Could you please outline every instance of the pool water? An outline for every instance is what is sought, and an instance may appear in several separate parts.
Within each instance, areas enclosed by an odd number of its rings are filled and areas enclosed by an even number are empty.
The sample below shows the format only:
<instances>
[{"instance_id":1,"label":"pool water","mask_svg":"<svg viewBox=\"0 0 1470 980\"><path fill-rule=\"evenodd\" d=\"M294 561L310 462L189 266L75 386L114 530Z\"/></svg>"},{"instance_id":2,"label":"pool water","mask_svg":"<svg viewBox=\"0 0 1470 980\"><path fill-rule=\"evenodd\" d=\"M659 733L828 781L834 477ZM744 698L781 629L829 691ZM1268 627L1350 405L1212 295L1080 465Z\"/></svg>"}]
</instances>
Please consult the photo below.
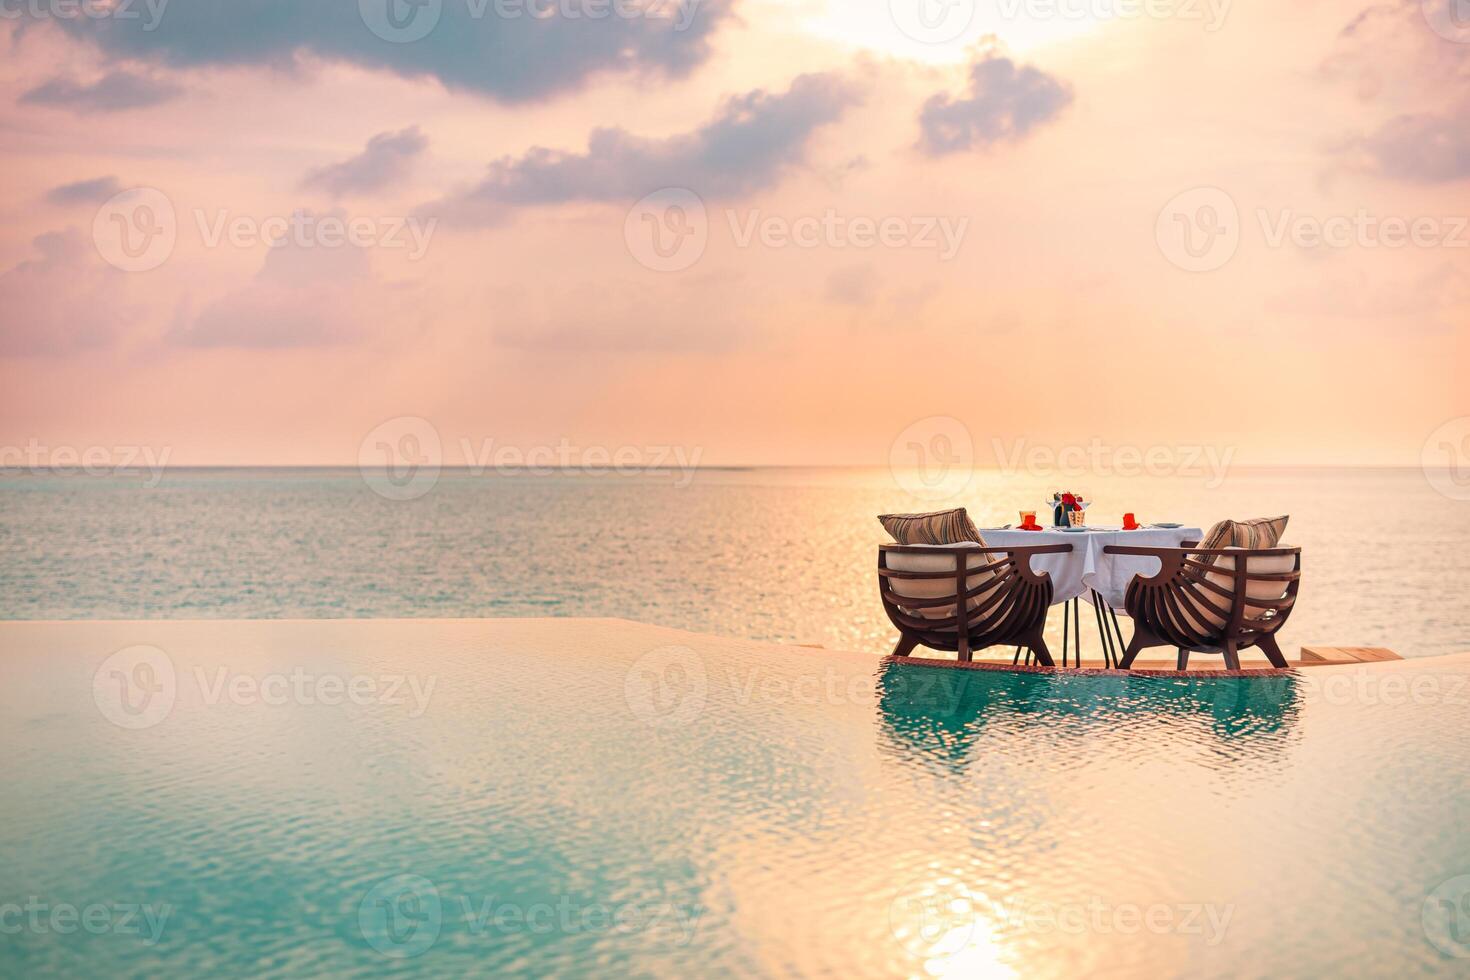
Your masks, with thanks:
<instances>
[{"instance_id":1,"label":"pool water","mask_svg":"<svg viewBox=\"0 0 1470 980\"><path fill-rule=\"evenodd\" d=\"M0 976L518 974L539 976L818 974L905 976L1250 975L1465 976L1470 950L1470 660L1438 658L1374 669L1323 668L1273 680L1061 677L885 665L871 658L714 639L609 620L2 624L0 711Z\"/></svg>"}]
</instances>

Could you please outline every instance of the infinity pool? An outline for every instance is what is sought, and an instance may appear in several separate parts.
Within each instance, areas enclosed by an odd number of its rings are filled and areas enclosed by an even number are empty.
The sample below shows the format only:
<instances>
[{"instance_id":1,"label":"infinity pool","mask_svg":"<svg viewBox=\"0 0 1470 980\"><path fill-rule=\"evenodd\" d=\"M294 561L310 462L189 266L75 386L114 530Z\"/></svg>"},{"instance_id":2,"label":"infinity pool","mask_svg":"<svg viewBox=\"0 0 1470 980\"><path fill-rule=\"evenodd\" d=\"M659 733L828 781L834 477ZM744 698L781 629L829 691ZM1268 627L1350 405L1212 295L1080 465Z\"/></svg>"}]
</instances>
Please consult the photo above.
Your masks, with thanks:
<instances>
[{"instance_id":1,"label":"infinity pool","mask_svg":"<svg viewBox=\"0 0 1470 980\"><path fill-rule=\"evenodd\" d=\"M1470 959L1470 660L1443 657L1376 668L1316 668L1293 678L1188 680L1041 676L880 665L874 658L713 639L610 620L413 621L0 624L0 975L317 974L728 975L810 973L895 976L1310 975L1465 976Z\"/></svg>"}]
</instances>

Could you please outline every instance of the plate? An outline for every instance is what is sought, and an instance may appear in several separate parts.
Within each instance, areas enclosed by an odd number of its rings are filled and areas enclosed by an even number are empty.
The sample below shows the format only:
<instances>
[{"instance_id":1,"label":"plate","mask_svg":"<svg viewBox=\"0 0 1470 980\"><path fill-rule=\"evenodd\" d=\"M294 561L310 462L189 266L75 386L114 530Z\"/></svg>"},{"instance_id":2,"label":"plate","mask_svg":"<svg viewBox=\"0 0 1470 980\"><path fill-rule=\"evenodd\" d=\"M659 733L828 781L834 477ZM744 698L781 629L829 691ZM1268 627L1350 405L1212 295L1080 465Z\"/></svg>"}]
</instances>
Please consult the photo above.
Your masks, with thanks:
<instances>
[{"instance_id":1,"label":"plate","mask_svg":"<svg viewBox=\"0 0 1470 980\"><path fill-rule=\"evenodd\" d=\"M1090 528L1083 526L1085 527L1068 527L1059 529L1065 533L1086 533Z\"/></svg>"},{"instance_id":2,"label":"plate","mask_svg":"<svg viewBox=\"0 0 1470 980\"><path fill-rule=\"evenodd\" d=\"M1178 529L1183 527L1183 525L1178 523L1165 523L1161 522L1159 523L1155 523L1150 526L1161 529Z\"/></svg>"}]
</instances>

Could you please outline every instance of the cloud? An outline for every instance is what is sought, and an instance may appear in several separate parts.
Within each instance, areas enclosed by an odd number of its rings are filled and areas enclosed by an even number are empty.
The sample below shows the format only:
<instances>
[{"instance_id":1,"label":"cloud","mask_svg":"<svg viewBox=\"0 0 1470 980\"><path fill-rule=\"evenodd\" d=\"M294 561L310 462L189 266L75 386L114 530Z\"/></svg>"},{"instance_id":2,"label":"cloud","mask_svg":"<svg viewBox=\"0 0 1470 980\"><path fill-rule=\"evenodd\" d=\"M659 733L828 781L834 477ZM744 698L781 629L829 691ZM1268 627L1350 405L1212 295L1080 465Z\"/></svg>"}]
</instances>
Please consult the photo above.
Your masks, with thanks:
<instances>
[{"instance_id":1,"label":"cloud","mask_svg":"<svg viewBox=\"0 0 1470 980\"><path fill-rule=\"evenodd\" d=\"M305 177L301 186L310 189L320 189L337 196L367 193L380 190L406 178L415 159L427 148L428 140L416 125L396 132L386 132L375 135L368 142L363 152L347 160L317 169Z\"/></svg>"},{"instance_id":2,"label":"cloud","mask_svg":"<svg viewBox=\"0 0 1470 980\"><path fill-rule=\"evenodd\" d=\"M931 156L990 146L1000 141L1021 139L1036 127L1054 118L1074 99L1069 84L1031 66L1018 66L1008 58L991 54L971 66L969 95L958 99L943 93L934 95L925 102L920 114L921 148Z\"/></svg>"},{"instance_id":3,"label":"cloud","mask_svg":"<svg viewBox=\"0 0 1470 980\"><path fill-rule=\"evenodd\" d=\"M803 159L809 138L821 126L834 121L859 98L856 86L836 73L799 75L785 93L773 94L760 89L727 99L711 121L691 132L660 139L641 138L621 128L593 129L586 153L572 153L537 147L517 159L507 157L491 165L488 177L475 187L422 210L482 223L498 222L513 207L583 201L631 201L659 188L686 187L706 198L732 198L774 184L787 169Z\"/></svg>"},{"instance_id":4,"label":"cloud","mask_svg":"<svg viewBox=\"0 0 1470 980\"><path fill-rule=\"evenodd\" d=\"M598 72L636 73L647 70L678 78L707 59L712 34L731 14L734 0L650 0L640 2L536 4L523 0L193 0L170 4L155 17L140 0L132 17L51 19L62 30L89 41L110 56L178 67L239 66L293 67L314 58L391 72L407 78L433 78L450 88L476 92L509 102L530 101L578 88ZM532 16L549 6L558 16Z\"/></svg>"},{"instance_id":5,"label":"cloud","mask_svg":"<svg viewBox=\"0 0 1470 980\"><path fill-rule=\"evenodd\" d=\"M116 176L105 176L56 186L46 193L46 200L54 205L99 204L108 200L123 190Z\"/></svg>"},{"instance_id":6,"label":"cloud","mask_svg":"<svg viewBox=\"0 0 1470 980\"><path fill-rule=\"evenodd\" d=\"M839 268L828 275L825 288L825 297L831 302L854 306L865 307L873 303L877 295L878 275L872 263L863 263Z\"/></svg>"},{"instance_id":7,"label":"cloud","mask_svg":"<svg viewBox=\"0 0 1470 980\"><path fill-rule=\"evenodd\" d=\"M62 108L81 114L110 113L151 106L166 102L182 94L182 88L172 83L122 70L114 70L94 82L87 83L59 76L25 92L18 101L25 104Z\"/></svg>"},{"instance_id":8,"label":"cloud","mask_svg":"<svg viewBox=\"0 0 1470 980\"><path fill-rule=\"evenodd\" d=\"M0 275L0 354L62 354L109 345L135 315L122 301L126 274L106 266L88 239L74 227L41 235L33 241L41 258L25 261Z\"/></svg>"},{"instance_id":9,"label":"cloud","mask_svg":"<svg viewBox=\"0 0 1470 980\"><path fill-rule=\"evenodd\" d=\"M262 268L250 284L206 306L196 317L187 316L166 336L169 342L182 347L274 349L333 346L354 342L365 335L369 326L392 320L392 310L383 286L372 276L367 249L347 244L329 246L288 237L272 245Z\"/></svg>"},{"instance_id":10,"label":"cloud","mask_svg":"<svg viewBox=\"0 0 1470 980\"><path fill-rule=\"evenodd\" d=\"M1362 145L1380 173L1393 178L1412 182L1439 183L1470 178L1470 132L1466 123L1470 104L1460 111L1446 116L1423 113L1400 115L1390 120L1363 141Z\"/></svg>"}]
</instances>

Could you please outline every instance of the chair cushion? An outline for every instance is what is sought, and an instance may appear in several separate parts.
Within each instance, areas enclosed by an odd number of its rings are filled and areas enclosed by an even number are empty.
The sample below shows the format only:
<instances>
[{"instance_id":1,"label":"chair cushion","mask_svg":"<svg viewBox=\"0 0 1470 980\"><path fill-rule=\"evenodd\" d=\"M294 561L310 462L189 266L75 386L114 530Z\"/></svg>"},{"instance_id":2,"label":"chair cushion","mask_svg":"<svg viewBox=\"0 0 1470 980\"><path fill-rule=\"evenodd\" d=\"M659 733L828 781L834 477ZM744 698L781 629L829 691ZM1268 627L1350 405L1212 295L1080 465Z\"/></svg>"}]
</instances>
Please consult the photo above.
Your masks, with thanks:
<instances>
[{"instance_id":1,"label":"chair cushion","mask_svg":"<svg viewBox=\"0 0 1470 980\"><path fill-rule=\"evenodd\" d=\"M919 514L899 514L879 515L878 520L898 544L909 545L941 545L966 543L986 545L964 508L960 507L945 511Z\"/></svg>"},{"instance_id":2,"label":"chair cushion","mask_svg":"<svg viewBox=\"0 0 1470 980\"><path fill-rule=\"evenodd\" d=\"M1200 542L1199 547L1206 550L1220 549L1229 547L1250 548L1272 548L1277 546L1289 519L1288 515L1269 519L1264 518L1245 521L1223 520L1213 525Z\"/></svg>"},{"instance_id":3,"label":"chair cushion","mask_svg":"<svg viewBox=\"0 0 1470 980\"><path fill-rule=\"evenodd\" d=\"M971 542L957 542L947 545L934 545L931 552L887 552L886 566L895 571L924 572L951 571L955 569L955 558L951 550L973 544ZM954 578L916 580L889 579L891 587L896 596L918 599L935 599L956 596ZM922 608L899 607L907 614L927 619L944 619L955 615L955 604ZM1005 555L981 553L967 556L965 568L980 568L1003 559ZM970 591L996 579L998 574L993 570L985 570L966 577L966 590ZM966 604L972 610L992 595L1000 583L995 582L989 588L985 588Z\"/></svg>"}]
</instances>

